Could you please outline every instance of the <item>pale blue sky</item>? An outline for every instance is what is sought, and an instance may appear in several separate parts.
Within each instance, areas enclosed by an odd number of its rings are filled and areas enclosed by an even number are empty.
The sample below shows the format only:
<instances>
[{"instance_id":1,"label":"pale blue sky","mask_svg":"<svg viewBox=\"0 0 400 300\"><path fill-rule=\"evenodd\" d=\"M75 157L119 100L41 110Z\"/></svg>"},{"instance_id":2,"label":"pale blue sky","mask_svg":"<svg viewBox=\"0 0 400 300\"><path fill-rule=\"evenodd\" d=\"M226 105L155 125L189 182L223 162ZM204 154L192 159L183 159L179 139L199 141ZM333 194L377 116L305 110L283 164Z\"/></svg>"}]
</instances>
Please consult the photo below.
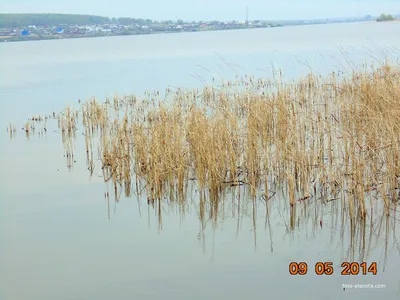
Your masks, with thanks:
<instances>
[{"instance_id":1,"label":"pale blue sky","mask_svg":"<svg viewBox=\"0 0 400 300\"><path fill-rule=\"evenodd\" d=\"M125 17L148 18L156 20L178 19L191 20L245 20L246 4L249 8L249 19L306 19L332 17L363 16L367 14L378 15L383 12L388 13L400 13L400 0L272 0L166 0L162 1L158 0L70 0L0 0L0 11L12 13L21 12L42 12L92 14L113 17Z\"/></svg>"}]
</instances>

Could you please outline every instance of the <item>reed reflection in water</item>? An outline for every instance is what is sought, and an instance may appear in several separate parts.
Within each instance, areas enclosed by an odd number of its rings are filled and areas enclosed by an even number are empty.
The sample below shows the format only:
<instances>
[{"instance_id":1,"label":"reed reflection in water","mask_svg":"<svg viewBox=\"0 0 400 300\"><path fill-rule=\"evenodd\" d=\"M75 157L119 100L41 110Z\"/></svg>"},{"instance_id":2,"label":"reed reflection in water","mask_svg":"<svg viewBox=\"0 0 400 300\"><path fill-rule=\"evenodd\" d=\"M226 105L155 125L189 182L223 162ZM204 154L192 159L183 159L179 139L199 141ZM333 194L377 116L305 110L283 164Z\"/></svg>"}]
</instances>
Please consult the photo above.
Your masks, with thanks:
<instances>
[{"instance_id":1,"label":"reed reflection in water","mask_svg":"<svg viewBox=\"0 0 400 300\"><path fill-rule=\"evenodd\" d=\"M101 176L106 183L107 189L104 195L108 203L108 217L111 217L111 202L119 202L122 197L136 196L140 204L144 198L156 214L159 231L163 226L163 214L170 210L176 210L182 219L190 211L196 211L200 221L199 240L206 246L205 235L223 225L225 218L234 218L237 223L237 234L241 231L243 218L251 218L255 248L262 219L273 250L273 215L279 215L288 235L293 236L304 234L306 238L312 238L321 230L329 230L331 242L341 246L347 260L365 260L373 248L384 243L384 256L387 257L389 241L399 250L395 227L399 217L397 206L400 199L400 133L397 129L400 122L400 100L397 88L400 82L400 74L397 65L385 64L358 72L354 71L348 78L335 71L326 77L310 74L298 81L285 82L280 72L274 80L256 79L250 76L199 90L166 89L164 98L159 91L146 94L146 98L140 99L135 96L115 97L100 103L94 98L80 104L79 110L68 107L60 113L32 117L23 128L28 139L33 133L46 134L48 120L55 119L63 142L67 167L72 170L75 163L75 147L77 132L81 131L85 143L87 168L91 176Z\"/></svg>"}]
</instances>

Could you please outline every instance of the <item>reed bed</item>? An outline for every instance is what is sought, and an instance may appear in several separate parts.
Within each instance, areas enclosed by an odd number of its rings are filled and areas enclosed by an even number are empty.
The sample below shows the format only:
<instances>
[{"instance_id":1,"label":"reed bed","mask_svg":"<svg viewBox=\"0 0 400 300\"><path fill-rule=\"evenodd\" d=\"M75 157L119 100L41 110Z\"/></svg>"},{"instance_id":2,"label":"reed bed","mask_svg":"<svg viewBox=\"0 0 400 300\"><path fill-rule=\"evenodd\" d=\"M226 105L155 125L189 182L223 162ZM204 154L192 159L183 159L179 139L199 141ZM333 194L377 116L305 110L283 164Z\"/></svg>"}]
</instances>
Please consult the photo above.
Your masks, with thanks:
<instances>
[{"instance_id":1,"label":"reed bed","mask_svg":"<svg viewBox=\"0 0 400 300\"><path fill-rule=\"evenodd\" d=\"M119 187L123 187L125 195L129 197L134 189L138 195L145 192L149 203L160 202L164 198L182 203L188 198L189 187L196 185L204 202L207 198L211 206L216 208L227 190L246 188L252 198L261 197L267 202L279 187L286 191L288 204L294 209L298 203L304 203L318 197L323 202L339 201L347 207L351 218L365 218L368 210L382 203L388 216L400 200L400 66L384 64L377 67L373 66L345 77L336 71L325 77L311 73L298 81L285 81L280 74L273 80L257 79L249 76L215 86L206 86L202 89L167 89L162 97L159 92L148 93L142 100L135 96L115 97L102 103L93 98L81 103L78 110L68 108L57 116L52 114L58 121L69 165L73 163L73 143L76 131L81 129L84 135L88 168L91 174L99 166L106 182L112 182L117 200ZM32 130L27 123L26 132Z\"/></svg>"}]
</instances>

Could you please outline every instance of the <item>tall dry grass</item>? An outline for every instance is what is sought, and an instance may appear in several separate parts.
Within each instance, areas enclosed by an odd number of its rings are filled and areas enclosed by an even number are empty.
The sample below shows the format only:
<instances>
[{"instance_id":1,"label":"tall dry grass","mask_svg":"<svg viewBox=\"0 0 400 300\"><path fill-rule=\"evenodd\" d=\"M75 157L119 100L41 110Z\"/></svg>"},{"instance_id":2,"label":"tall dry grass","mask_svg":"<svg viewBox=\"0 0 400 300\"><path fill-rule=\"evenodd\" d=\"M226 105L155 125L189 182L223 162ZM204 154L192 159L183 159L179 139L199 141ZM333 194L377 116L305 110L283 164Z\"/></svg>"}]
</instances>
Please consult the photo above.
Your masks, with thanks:
<instances>
[{"instance_id":1,"label":"tall dry grass","mask_svg":"<svg viewBox=\"0 0 400 300\"><path fill-rule=\"evenodd\" d=\"M281 76L274 80L257 79L247 76L241 80L226 82L219 86L207 86L202 89L182 90L165 90L165 97L161 98L159 92L148 93L143 100L133 96L109 99L102 103L93 98L83 103L79 112L68 108L58 117L68 157L73 156L72 141L79 122L83 123L88 167L92 174L98 160L106 182L112 182L117 200L119 187L123 187L126 196L130 196L133 188L138 194L145 191L150 204L167 197L172 201L184 202L188 197L188 187L192 184L197 184L199 189L217 210L221 195L228 189L239 186L246 187L252 197L262 195L267 202L273 192L271 187L281 187L287 192L289 204L293 207L318 196L323 202L340 201L349 207L348 212L351 217L365 217L367 210L378 203L383 203L387 215L399 200L400 173L400 74L398 67L386 64L346 76L333 72L325 78L311 73L297 81L284 81Z\"/></svg>"}]
</instances>

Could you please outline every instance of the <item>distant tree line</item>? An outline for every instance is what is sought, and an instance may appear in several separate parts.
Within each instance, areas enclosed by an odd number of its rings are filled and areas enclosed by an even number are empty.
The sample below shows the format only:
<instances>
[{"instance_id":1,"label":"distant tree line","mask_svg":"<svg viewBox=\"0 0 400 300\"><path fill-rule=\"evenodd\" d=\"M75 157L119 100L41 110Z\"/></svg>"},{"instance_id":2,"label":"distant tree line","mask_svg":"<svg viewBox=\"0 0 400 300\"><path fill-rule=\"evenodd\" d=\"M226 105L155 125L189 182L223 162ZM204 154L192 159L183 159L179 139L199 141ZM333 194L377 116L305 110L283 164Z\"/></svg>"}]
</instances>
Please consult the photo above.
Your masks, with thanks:
<instances>
[{"instance_id":1,"label":"distant tree line","mask_svg":"<svg viewBox=\"0 0 400 300\"><path fill-rule=\"evenodd\" d=\"M83 25L102 24L111 23L125 25L137 24L142 25L148 25L153 23L153 21L149 19L121 18L111 18L99 16L87 15L61 14L0 14L0 28L21 28L26 27L30 25L40 26L47 25L51 26L64 25Z\"/></svg>"},{"instance_id":2,"label":"distant tree line","mask_svg":"<svg viewBox=\"0 0 400 300\"><path fill-rule=\"evenodd\" d=\"M105 17L89 15L83 15L61 14L0 14L0 27L7 28L20 27L18 28L25 27L31 25L40 26L46 25L53 26L63 24L70 25L99 24L103 24L111 21L109 18Z\"/></svg>"},{"instance_id":3,"label":"distant tree line","mask_svg":"<svg viewBox=\"0 0 400 300\"><path fill-rule=\"evenodd\" d=\"M149 25L153 23L154 22L150 19L144 19L138 18L138 19L126 17L123 17L119 18L113 18L112 17L111 22L115 24L128 25L136 24L141 25Z\"/></svg>"},{"instance_id":4,"label":"distant tree line","mask_svg":"<svg viewBox=\"0 0 400 300\"><path fill-rule=\"evenodd\" d=\"M376 19L377 22L388 21L392 21L396 19L391 15L382 14Z\"/></svg>"}]
</instances>

